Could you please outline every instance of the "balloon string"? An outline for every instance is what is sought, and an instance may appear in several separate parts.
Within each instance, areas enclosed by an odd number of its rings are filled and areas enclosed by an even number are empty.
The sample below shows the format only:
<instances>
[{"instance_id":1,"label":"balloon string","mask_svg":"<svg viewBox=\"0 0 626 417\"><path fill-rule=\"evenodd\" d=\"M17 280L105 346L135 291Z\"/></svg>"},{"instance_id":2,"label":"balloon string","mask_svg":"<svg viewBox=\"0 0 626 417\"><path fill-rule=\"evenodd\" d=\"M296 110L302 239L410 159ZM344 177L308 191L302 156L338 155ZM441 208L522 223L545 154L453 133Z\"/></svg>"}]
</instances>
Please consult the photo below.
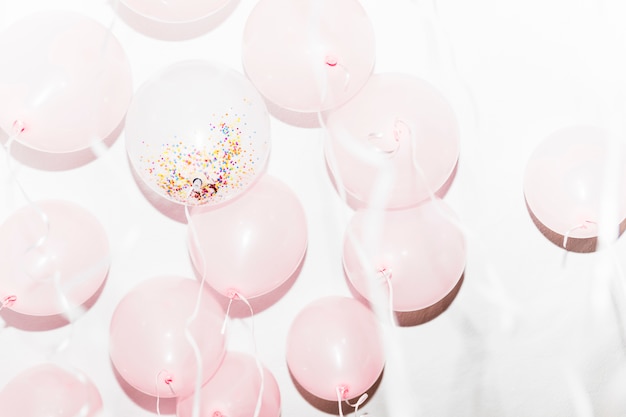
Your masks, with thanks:
<instances>
[{"instance_id":1,"label":"balloon string","mask_svg":"<svg viewBox=\"0 0 626 417\"><path fill-rule=\"evenodd\" d=\"M355 409L355 417L358 417L358 410L360 406L366 401L368 397L367 393L362 394L359 398L354 404L351 403L346 399L343 398L347 395L347 389L343 386L337 386L336 389L337 399L338 403L339 417L343 417L343 413L342 404L345 401L346 404Z\"/></svg>"},{"instance_id":2,"label":"balloon string","mask_svg":"<svg viewBox=\"0 0 626 417\"><path fill-rule=\"evenodd\" d=\"M230 297L223 324L222 323L221 334L223 335L225 334L227 323L231 308L233 301L233 297Z\"/></svg>"},{"instance_id":3,"label":"balloon string","mask_svg":"<svg viewBox=\"0 0 626 417\"><path fill-rule=\"evenodd\" d=\"M14 184L15 184L25 200L40 216L45 228L45 232L34 244L34 245L27 249L25 253L27 253L42 246L48 237L50 228L48 216L29 196L17 178L11 154L12 147L20 135L25 131L25 127L21 121L16 120L13 125L13 134L9 137L5 146L7 161L7 165L9 172L9 176Z\"/></svg>"},{"instance_id":4,"label":"balloon string","mask_svg":"<svg viewBox=\"0 0 626 417\"><path fill-rule=\"evenodd\" d=\"M165 377L163 378L163 382L169 387L171 392L175 395L175 393L172 387L173 379L171 375L164 370L162 370L156 375L155 379L156 401L156 411L158 416L161 417L160 408L160 402L159 385L159 381L162 374L166 373Z\"/></svg>"},{"instance_id":5,"label":"balloon string","mask_svg":"<svg viewBox=\"0 0 626 417\"><path fill-rule=\"evenodd\" d=\"M335 67L339 68L343 70L345 75L344 90L345 91L347 90L351 79L351 77L350 73L344 65L338 62L338 59L333 55L327 55L325 58L325 63L328 67L335 68Z\"/></svg>"},{"instance_id":6,"label":"balloon string","mask_svg":"<svg viewBox=\"0 0 626 417\"><path fill-rule=\"evenodd\" d=\"M365 392L357 401L355 404L351 404L348 400L344 400L347 404L355 409L355 417L359 417L358 414L358 410L360 405L361 405L367 400L368 396L367 392L366 394Z\"/></svg>"},{"instance_id":7,"label":"balloon string","mask_svg":"<svg viewBox=\"0 0 626 417\"><path fill-rule=\"evenodd\" d=\"M563 249L567 249L567 243L570 237L570 234L575 231L581 229L587 229L588 224L597 224L597 223L593 221L585 220L580 224L567 230L563 237Z\"/></svg>"},{"instance_id":8,"label":"balloon string","mask_svg":"<svg viewBox=\"0 0 626 417\"><path fill-rule=\"evenodd\" d=\"M384 267L379 269L379 271L382 275L385 281L388 288L389 300L388 299L389 307L389 311L390 319L393 325L397 325L395 317L395 312L393 302L394 298L392 282L391 283L392 272Z\"/></svg>"},{"instance_id":9,"label":"balloon string","mask_svg":"<svg viewBox=\"0 0 626 417\"><path fill-rule=\"evenodd\" d=\"M194 352L196 360L196 376L193 403L193 408L192 417L199 417L200 415L201 385L202 387L203 366L201 353L198 345L190 330L191 325L198 315L204 290L206 274L204 270L205 259L202 260L203 270L202 277L198 292L194 309L191 315L187 320L185 328L185 335ZM185 205L185 213L188 226L197 249L199 246L199 240L197 232L193 226L193 222L189 210L189 206Z\"/></svg>"},{"instance_id":10,"label":"balloon string","mask_svg":"<svg viewBox=\"0 0 626 417\"><path fill-rule=\"evenodd\" d=\"M104 54L104 50L105 51L108 44L113 35L112 31L115 24L117 20L119 5L119 0L114 0L113 3L112 7L113 11L113 16L109 25L107 33L107 36L104 41L102 46L101 53Z\"/></svg>"},{"instance_id":11,"label":"balloon string","mask_svg":"<svg viewBox=\"0 0 626 417\"><path fill-rule=\"evenodd\" d=\"M233 292L233 294L230 298L231 301L236 298L244 302L248 307L251 314L251 330L253 342L253 348L256 364L259 372L260 378L260 384L259 393L253 417L259 417L261 411L263 396L265 388L265 374L263 366L260 359L259 353L257 347L254 320L254 312L252 307L249 301L244 296L237 292Z\"/></svg>"},{"instance_id":12,"label":"balloon string","mask_svg":"<svg viewBox=\"0 0 626 417\"><path fill-rule=\"evenodd\" d=\"M344 417L342 408L343 398L344 388L342 387L337 386L336 389L337 398L338 404L339 417Z\"/></svg>"}]
</instances>

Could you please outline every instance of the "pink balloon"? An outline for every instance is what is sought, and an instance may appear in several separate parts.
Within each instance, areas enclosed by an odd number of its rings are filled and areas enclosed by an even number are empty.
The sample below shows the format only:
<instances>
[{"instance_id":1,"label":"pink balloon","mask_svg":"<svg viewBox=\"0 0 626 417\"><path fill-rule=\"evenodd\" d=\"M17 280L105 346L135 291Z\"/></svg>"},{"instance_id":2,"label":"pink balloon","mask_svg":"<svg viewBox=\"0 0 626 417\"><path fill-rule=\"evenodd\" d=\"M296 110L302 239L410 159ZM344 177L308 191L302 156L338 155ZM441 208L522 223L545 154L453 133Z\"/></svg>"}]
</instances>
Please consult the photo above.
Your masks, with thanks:
<instances>
[{"instance_id":1,"label":"pink balloon","mask_svg":"<svg viewBox=\"0 0 626 417\"><path fill-rule=\"evenodd\" d=\"M222 364L214 376L202 387L199 417L250 417L254 415L260 391L261 383L260 373L254 357L243 353L227 352ZM279 417L281 413L281 402L279 388L275 378L267 368L263 367L264 376L262 400L259 417ZM194 395L177 401L177 417L192 417L194 404Z\"/></svg>"},{"instance_id":2,"label":"pink balloon","mask_svg":"<svg viewBox=\"0 0 626 417\"><path fill-rule=\"evenodd\" d=\"M64 369L56 365L50 364L40 364L24 371L11 380L0 392L0 409L3 417L96 417L101 416L102 408L102 399L95 385L83 374L75 370Z\"/></svg>"},{"instance_id":3,"label":"pink balloon","mask_svg":"<svg viewBox=\"0 0 626 417\"><path fill-rule=\"evenodd\" d=\"M201 302L197 316L189 326L189 333L197 345L201 353L202 365L202 382L208 381L218 368L223 358L225 341L221 328L224 314L220 307L207 291L201 288L199 283L192 279L169 276L147 279L137 286L124 297L115 309L110 326L110 357L118 372L130 385L146 394L163 398L183 397L191 394L195 388L195 380L198 366L192 345L186 336L185 331L189 319L193 313L199 291L203 291Z\"/></svg>"},{"instance_id":4,"label":"pink balloon","mask_svg":"<svg viewBox=\"0 0 626 417\"><path fill-rule=\"evenodd\" d=\"M267 99L280 107L299 112L317 112L333 108L347 101L364 85L371 73L375 60L375 42L373 28L369 19L359 2L355 0L309 0L303 1L281 0L260 0L250 14L244 30L242 55L244 70L252 82Z\"/></svg>"},{"instance_id":5,"label":"pink balloon","mask_svg":"<svg viewBox=\"0 0 626 417\"><path fill-rule=\"evenodd\" d=\"M383 291L388 294L388 277L393 291L393 310L398 311L416 311L430 306L441 300L456 286L464 271L466 260L466 249L464 235L457 225L457 217L449 207L441 200L431 200L416 207L407 209L378 212L367 210L360 210L355 213L348 226L344 242L343 255L344 268L349 279L358 292L371 301L373 291ZM380 230L373 229L373 224L380 224Z\"/></svg>"},{"instance_id":6,"label":"pink balloon","mask_svg":"<svg viewBox=\"0 0 626 417\"><path fill-rule=\"evenodd\" d=\"M236 293L249 299L268 293L281 285L296 271L304 256L307 246L307 224L304 210L298 198L289 187L279 180L265 174L259 181L241 196L222 207L215 209L193 208L189 225L189 248L192 261L195 267L204 277L207 284L226 297L232 297Z\"/></svg>"},{"instance_id":7,"label":"pink balloon","mask_svg":"<svg viewBox=\"0 0 626 417\"><path fill-rule=\"evenodd\" d=\"M110 249L104 229L96 218L80 206L65 201L47 200L33 203L18 210L0 226L0 299L13 296L16 300L8 307L19 313L35 316L45 316L68 313L70 309L82 305L101 287L107 275L110 264Z\"/></svg>"},{"instance_id":8,"label":"pink balloon","mask_svg":"<svg viewBox=\"0 0 626 417\"><path fill-rule=\"evenodd\" d=\"M617 155L611 148L607 132L600 128L587 126L578 126L561 129L550 135L537 146L527 163L524 179L524 194L529 209L544 226L560 235L584 239L598 236L598 223L602 220L601 215L604 193L615 193L619 221L626 219L626 156L621 149ZM611 154L618 156L615 175L617 190L607 189L606 170L610 167Z\"/></svg>"},{"instance_id":9,"label":"pink balloon","mask_svg":"<svg viewBox=\"0 0 626 417\"><path fill-rule=\"evenodd\" d=\"M200 20L214 14L225 6L230 0L187 0L165 1L143 0L121 0L123 4L136 13L147 18L157 21L167 23L186 23Z\"/></svg>"},{"instance_id":10,"label":"pink balloon","mask_svg":"<svg viewBox=\"0 0 626 417\"><path fill-rule=\"evenodd\" d=\"M384 367L384 356L376 319L373 313L359 302L351 298L335 296L329 296L317 300L304 307L298 314L292 323L287 337L287 364L293 376L302 387L314 395L325 400L334 401L338 399L337 390L339 390L343 399L349 400L362 395L376 382Z\"/></svg>"},{"instance_id":11,"label":"pink balloon","mask_svg":"<svg viewBox=\"0 0 626 417\"><path fill-rule=\"evenodd\" d=\"M458 124L452 108L438 90L428 83L410 75L389 73L374 75L357 95L344 105L324 115L330 139L326 151L328 165L333 175L349 195L366 205L371 203L372 196L384 190L388 198L383 202L387 208L401 208L417 205L442 188L451 177L458 159L460 145ZM393 175L390 184L376 185L383 174Z\"/></svg>"},{"instance_id":12,"label":"pink balloon","mask_svg":"<svg viewBox=\"0 0 626 417\"><path fill-rule=\"evenodd\" d=\"M189 206L205 205L216 206L233 198L245 191L262 173L266 167L270 148L270 121L264 101L249 81L240 73L213 63L199 60L180 62L169 66L142 85L135 95L128 111L125 134L129 159L141 179L153 190L168 200Z\"/></svg>"},{"instance_id":13,"label":"pink balloon","mask_svg":"<svg viewBox=\"0 0 626 417\"><path fill-rule=\"evenodd\" d=\"M15 23L0 36L0 56L5 57L5 65L0 65L0 127L10 135L24 129L16 138L19 142L30 148L51 153L67 153L85 149L109 136L120 125L132 97L132 83L130 66L124 51L119 43L109 30L94 20L75 13L64 11L47 11L34 14Z\"/></svg>"}]
</instances>

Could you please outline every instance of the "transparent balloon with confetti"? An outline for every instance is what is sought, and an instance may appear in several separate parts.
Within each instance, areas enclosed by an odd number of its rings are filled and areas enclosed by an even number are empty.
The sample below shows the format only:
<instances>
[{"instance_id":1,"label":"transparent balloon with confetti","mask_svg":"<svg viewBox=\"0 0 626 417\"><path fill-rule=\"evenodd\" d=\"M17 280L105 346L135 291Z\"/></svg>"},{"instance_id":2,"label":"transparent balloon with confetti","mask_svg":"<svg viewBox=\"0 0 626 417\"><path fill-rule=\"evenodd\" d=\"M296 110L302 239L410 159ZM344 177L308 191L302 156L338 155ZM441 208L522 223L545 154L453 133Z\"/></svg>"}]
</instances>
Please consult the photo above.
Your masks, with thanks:
<instances>
[{"instance_id":1,"label":"transparent balloon with confetti","mask_svg":"<svg viewBox=\"0 0 626 417\"><path fill-rule=\"evenodd\" d=\"M270 126L269 115L261 96L247 79L237 71L208 62L198 60L175 63L158 73L140 87L133 99L126 118L126 148L132 165L139 177L156 193L171 201L188 206L221 204L240 194L252 184L264 170L268 159L270 146Z\"/></svg>"}]
</instances>

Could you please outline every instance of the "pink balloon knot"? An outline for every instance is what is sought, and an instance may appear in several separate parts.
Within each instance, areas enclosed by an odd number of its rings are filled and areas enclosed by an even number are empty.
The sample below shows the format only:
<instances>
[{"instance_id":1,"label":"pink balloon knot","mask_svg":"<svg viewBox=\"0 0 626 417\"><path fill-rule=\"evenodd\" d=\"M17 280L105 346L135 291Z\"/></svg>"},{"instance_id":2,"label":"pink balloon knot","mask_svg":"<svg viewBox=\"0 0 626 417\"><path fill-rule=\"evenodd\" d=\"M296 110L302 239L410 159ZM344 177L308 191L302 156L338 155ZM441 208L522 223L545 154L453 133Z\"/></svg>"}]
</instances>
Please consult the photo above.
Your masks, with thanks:
<instances>
[{"instance_id":1,"label":"pink balloon knot","mask_svg":"<svg viewBox=\"0 0 626 417\"><path fill-rule=\"evenodd\" d=\"M583 229L587 229L588 225L593 225L597 224L596 222L588 220L585 220L580 227Z\"/></svg>"},{"instance_id":2,"label":"pink balloon knot","mask_svg":"<svg viewBox=\"0 0 626 417\"><path fill-rule=\"evenodd\" d=\"M342 385L338 387L339 392L343 401L348 399L349 391L348 387L344 385Z\"/></svg>"},{"instance_id":3,"label":"pink balloon knot","mask_svg":"<svg viewBox=\"0 0 626 417\"><path fill-rule=\"evenodd\" d=\"M325 62L327 66L333 67L337 65L338 61L336 57L332 55L327 55L325 58Z\"/></svg>"},{"instance_id":4,"label":"pink balloon knot","mask_svg":"<svg viewBox=\"0 0 626 417\"><path fill-rule=\"evenodd\" d=\"M25 128L24 124L23 122L19 120L15 120L12 126L14 133L18 134L24 132Z\"/></svg>"},{"instance_id":5,"label":"pink balloon knot","mask_svg":"<svg viewBox=\"0 0 626 417\"><path fill-rule=\"evenodd\" d=\"M227 297L233 300L237 300L240 298L239 294L236 290L230 289L231 290L227 290L226 295L227 293Z\"/></svg>"},{"instance_id":6,"label":"pink balloon knot","mask_svg":"<svg viewBox=\"0 0 626 417\"><path fill-rule=\"evenodd\" d=\"M392 277L392 270L385 267L381 267L379 270L380 273L387 279L391 279Z\"/></svg>"},{"instance_id":7,"label":"pink balloon knot","mask_svg":"<svg viewBox=\"0 0 626 417\"><path fill-rule=\"evenodd\" d=\"M16 302L17 298L15 295L9 295L2 300L2 302L1 306L4 307L11 307Z\"/></svg>"},{"instance_id":8,"label":"pink balloon knot","mask_svg":"<svg viewBox=\"0 0 626 417\"><path fill-rule=\"evenodd\" d=\"M173 382L173 377L171 375L167 375L164 377L164 381L166 385L171 385Z\"/></svg>"},{"instance_id":9,"label":"pink balloon knot","mask_svg":"<svg viewBox=\"0 0 626 417\"><path fill-rule=\"evenodd\" d=\"M213 417L224 417L222 413L219 411L215 411L212 416Z\"/></svg>"}]
</instances>

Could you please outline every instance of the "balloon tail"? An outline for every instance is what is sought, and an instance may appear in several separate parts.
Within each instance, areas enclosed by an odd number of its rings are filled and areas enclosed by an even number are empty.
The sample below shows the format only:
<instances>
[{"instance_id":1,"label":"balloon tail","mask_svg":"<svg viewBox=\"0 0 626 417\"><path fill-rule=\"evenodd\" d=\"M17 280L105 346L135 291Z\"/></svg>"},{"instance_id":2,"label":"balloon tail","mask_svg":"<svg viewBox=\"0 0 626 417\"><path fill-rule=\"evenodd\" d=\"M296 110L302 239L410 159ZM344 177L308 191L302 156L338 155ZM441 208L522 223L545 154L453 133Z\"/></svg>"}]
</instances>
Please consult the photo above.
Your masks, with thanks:
<instances>
[{"instance_id":1,"label":"balloon tail","mask_svg":"<svg viewBox=\"0 0 626 417\"><path fill-rule=\"evenodd\" d=\"M200 413L200 405L203 368L202 358L199 346L190 331L190 327L198 315L204 290L205 279L206 275L203 270L202 279L199 288L194 309L192 313L187 320L185 328L185 337L193 349L196 360L196 376L194 392L192 417L199 417ZM188 206L185 206L185 213L187 220L188 226L191 229L192 237L197 248L198 246L198 237L197 232L193 226L192 228L192 221ZM203 265L205 263L203 258Z\"/></svg>"},{"instance_id":2,"label":"balloon tail","mask_svg":"<svg viewBox=\"0 0 626 417\"><path fill-rule=\"evenodd\" d=\"M161 370L156 376L155 380L156 400L156 412L159 417L161 416L160 409L160 404L159 383L160 380L168 386L172 394L176 394L175 393L172 386L173 382L173 378L166 370ZM161 375L165 373L162 380L161 379Z\"/></svg>"},{"instance_id":3,"label":"balloon tail","mask_svg":"<svg viewBox=\"0 0 626 417\"><path fill-rule=\"evenodd\" d=\"M252 307L250 303L247 298L240 294L234 291L232 298L231 296L231 301L235 298L242 300L247 306L251 314L251 330L253 342L253 348L256 364L259 372L260 380L260 385L258 397L253 417L259 417L262 405L263 396L265 388L265 374L263 366L260 359L259 354L257 347L255 331L254 320L254 312Z\"/></svg>"}]
</instances>

